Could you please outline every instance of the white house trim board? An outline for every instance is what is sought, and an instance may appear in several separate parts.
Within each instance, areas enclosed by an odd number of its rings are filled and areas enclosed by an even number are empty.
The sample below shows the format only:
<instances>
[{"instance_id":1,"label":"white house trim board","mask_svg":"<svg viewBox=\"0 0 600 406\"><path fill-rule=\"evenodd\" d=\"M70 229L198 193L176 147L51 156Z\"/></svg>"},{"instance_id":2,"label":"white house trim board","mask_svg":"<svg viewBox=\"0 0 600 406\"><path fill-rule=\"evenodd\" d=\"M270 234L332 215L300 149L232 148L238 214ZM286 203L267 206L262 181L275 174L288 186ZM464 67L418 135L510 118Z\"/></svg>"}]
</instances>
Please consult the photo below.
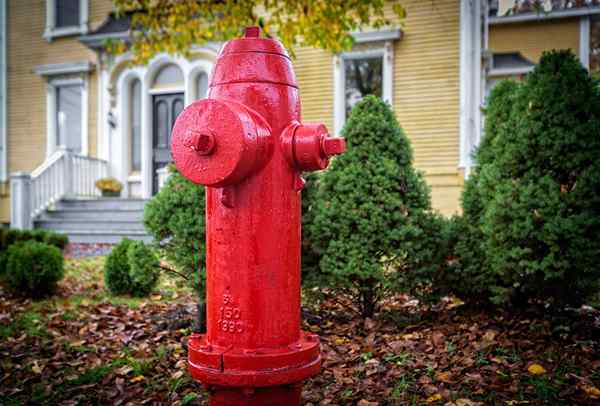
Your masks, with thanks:
<instances>
[{"instance_id":1,"label":"white house trim board","mask_svg":"<svg viewBox=\"0 0 600 406\"><path fill-rule=\"evenodd\" d=\"M580 18L579 43L579 57L582 64L586 69L589 69L590 55L590 37L591 21L590 16L584 16Z\"/></svg>"},{"instance_id":2,"label":"white house trim board","mask_svg":"<svg viewBox=\"0 0 600 406\"><path fill-rule=\"evenodd\" d=\"M6 0L0 0L0 182L4 182L8 180L7 153L7 58L7 39L6 8L7 10Z\"/></svg>"},{"instance_id":3,"label":"white house trim board","mask_svg":"<svg viewBox=\"0 0 600 406\"><path fill-rule=\"evenodd\" d=\"M46 40L50 42L55 38L66 36L84 34L88 32L89 8L88 0L80 0L79 11L80 12L79 19L79 25L67 27L55 27L56 15L55 16L56 7L56 0L46 0L46 21L45 30L43 36Z\"/></svg>"},{"instance_id":4,"label":"white house trim board","mask_svg":"<svg viewBox=\"0 0 600 406\"><path fill-rule=\"evenodd\" d=\"M346 119L345 106L346 106L345 93L345 78L344 61L354 59L381 57L383 61L382 66L382 98L391 105L393 104L393 68L394 54L392 41L385 41L377 48L361 51L351 51L335 55L333 59L334 91L334 134L340 134Z\"/></svg>"},{"instance_id":5,"label":"white house trim board","mask_svg":"<svg viewBox=\"0 0 600 406\"><path fill-rule=\"evenodd\" d=\"M396 29L380 30L375 31L359 32L355 32L351 34L354 40L354 42L358 44L363 43L383 41L392 41L401 39L402 35L401 29L397 28Z\"/></svg>"},{"instance_id":6,"label":"white house trim board","mask_svg":"<svg viewBox=\"0 0 600 406\"><path fill-rule=\"evenodd\" d=\"M91 72L94 68L94 66L91 62L87 61L81 61L83 62L63 63L55 64L39 65L34 68L34 72L39 75L42 76L67 75L70 74L78 74Z\"/></svg>"},{"instance_id":7,"label":"white house trim board","mask_svg":"<svg viewBox=\"0 0 600 406\"><path fill-rule=\"evenodd\" d=\"M460 150L459 167L464 169L467 176L472 163L472 153L480 142L482 121L481 108L483 90L482 89L482 25L481 1L461 0L460 9L460 118L459 122L460 136Z\"/></svg>"},{"instance_id":8,"label":"white house trim board","mask_svg":"<svg viewBox=\"0 0 600 406\"><path fill-rule=\"evenodd\" d=\"M560 10L549 12L532 12L522 13L506 16L500 16L490 17L489 20L490 25L496 25L536 21L540 21L563 18L568 18L585 16L589 16L595 14L600 14L600 6L591 6L589 7L584 7Z\"/></svg>"}]
</instances>

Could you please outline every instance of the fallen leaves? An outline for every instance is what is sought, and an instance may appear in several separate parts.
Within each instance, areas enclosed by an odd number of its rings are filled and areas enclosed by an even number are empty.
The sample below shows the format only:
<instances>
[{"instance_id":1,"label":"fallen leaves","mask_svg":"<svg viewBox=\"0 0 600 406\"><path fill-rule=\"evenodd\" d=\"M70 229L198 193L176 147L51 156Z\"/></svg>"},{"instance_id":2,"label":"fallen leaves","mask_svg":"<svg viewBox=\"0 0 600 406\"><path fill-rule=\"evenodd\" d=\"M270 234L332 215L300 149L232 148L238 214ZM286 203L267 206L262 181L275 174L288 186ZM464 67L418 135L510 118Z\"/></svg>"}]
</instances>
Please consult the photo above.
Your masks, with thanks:
<instances>
[{"instance_id":1,"label":"fallen leaves","mask_svg":"<svg viewBox=\"0 0 600 406\"><path fill-rule=\"evenodd\" d=\"M542 375L547 373L546 369L542 366L536 363L532 363L532 364L528 366L527 371L532 375Z\"/></svg>"},{"instance_id":2,"label":"fallen leaves","mask_svg":"<svg viewBox=\"0 0 600 406\"><path fill-rule=\"evenodd\" d=\"M586 313L591 321L570 329L566 337L552 336L552 323L538 314L487 313L470 310L457 299L447 299L440 308L428 308L406 296L400 295L387 299L378 318L361 320L350 310L351 303L343 298L325 298L318 307L304 311L304 329L321 335L322 372L304 385L302 395L307 406L352 405L366 406L424 404L452 406L481 406L485 404L549 404L594 405L600 398L600 364L597 326L593 322L598 313ZM20 327L0 339L0 404L8 396L26 403L36 391L58 404L172 404L207 405L199 385L191 381L187 368L186 338L189 334L196 298L185 291L159 291L146 300L129 301L125 298L112 301L105 298L97 266L80 270L81 276L67 275L58 297L41 305L0 294L0 331L7 331L11 322ZM15 322L34 311L33 323Z\"/></svg>"}]
</instances>

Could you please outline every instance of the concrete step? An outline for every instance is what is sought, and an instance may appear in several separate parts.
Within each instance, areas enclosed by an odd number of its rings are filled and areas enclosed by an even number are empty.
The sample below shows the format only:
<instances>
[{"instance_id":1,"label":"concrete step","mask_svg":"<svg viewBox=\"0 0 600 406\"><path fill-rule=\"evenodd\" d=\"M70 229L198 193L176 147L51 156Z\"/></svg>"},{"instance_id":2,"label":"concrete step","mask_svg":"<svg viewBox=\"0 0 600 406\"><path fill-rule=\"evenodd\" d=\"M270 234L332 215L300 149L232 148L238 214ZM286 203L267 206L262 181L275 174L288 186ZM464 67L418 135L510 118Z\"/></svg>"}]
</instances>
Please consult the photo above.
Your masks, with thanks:
<instances>
[{"instance_id":1,"label":"concrete step","mask_svg":"<svg viewBox=\"0 0 600 406\"><path fill-rule=\"evenodd\" d=\"M91 210L83 209L69 209L67 210L49 210L43 213L38 217L37 221L54 221L58 220L62 221L71 220L81 220L104 221L130 221L143 222L143 211L137 209L133 210L129 209L113 210L99 210L95 209Z\"/></svg>"},{"instance_id":2,"label":"concrete step","mask_svg":"<svg viewBox=\"0 0 600 406\"><path fill-rule=\"evenodd\" d=\"M95 199L65 199L56 203L53 210L57 211L66 210L102 210L106 211L113 210L143 210L146 200L142 199L132 199L110 198L99 198Z\"/></svg>"},{"instance_id":3,"label":"concrete step","mask_svg":"<svg viewBox=\"0 0 600 406\"><path fill-rule=\"evenodd\" d=\"M115 244L119 243L122 239L127 238L131 240L140 240L149 243L152 241L152 237L144 233L125 232L125 233L114 232L108 233L98 232L94 232L90 230L83 232L75 232L68 230L61 230L59 229L55 232L61 232L68 235L70 243L98 243Z\"/></svg>"},{"instance_id":4,"label":"concrete step","mask_svg":"<svg viewBox=\"0 0 600 406\"><path fill-rule=\"evenodd\" d=\"M54 219L52 220L39 220L35 222L36 228L54 230L58 229L75 231L84 230L94 230L106 232L121 232L125 231L146 232L141 221L108 221L102 220L98 221L94 220L64 219Z\"/></svg>"},{"instance_id":5,"label":"concrete step","mask_svg":"<svg viewBox=\"0 0 600 406\"><path fill-rule=\"evenodd\" d=\"M115 244L125 238L149 242L153 239L145 230L143 224L143 211L146 200L140 199L100 198L96 199L65 199L60 201L40 215L34 223L36 228L51 230L68 235L70 242L75 243L104 243Z\"/></svg>"}]
</instances>

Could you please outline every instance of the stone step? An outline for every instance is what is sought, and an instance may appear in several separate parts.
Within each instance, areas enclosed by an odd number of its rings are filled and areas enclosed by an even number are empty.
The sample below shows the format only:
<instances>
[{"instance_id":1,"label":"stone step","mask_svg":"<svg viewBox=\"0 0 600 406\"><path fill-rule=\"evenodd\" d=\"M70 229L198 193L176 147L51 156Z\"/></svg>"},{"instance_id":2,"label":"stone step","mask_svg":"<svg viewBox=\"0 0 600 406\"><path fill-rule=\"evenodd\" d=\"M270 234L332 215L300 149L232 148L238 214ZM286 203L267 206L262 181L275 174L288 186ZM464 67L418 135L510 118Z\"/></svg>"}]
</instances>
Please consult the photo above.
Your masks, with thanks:
<instances>
[{"instance_id":1,"label":"stone step","mask_svg":"<svg viewBox=\"0 0 600 406\"><path fill-rule=\"evenodd\" d=\"M136 209L107 210L89 209L69 209L67 210L49 210L40 214L37 220L40 221L51 221L58 220L62 221L75 220L86 220L105 221L109 222L116 221L128 221L143 222L143 211Z\"/></svg>"},{"instance_id":2,"label":"stone step","mask_svg":"<svg viewBox=\"0 0 600 406\"><path fill-rule=\"evenodd\" d=\"M109 221L97 220L53 219L51 220L39 220L35 222L35 227L44 229L55 230L59 229L64 230L76 231L83 230L95 230L107 233L116 232L125 232L129 231L140 232L146 232L141 221Z\"/></svg>"},{"instance_id":3,"label":"stone step","mask_svg":"<svg viewBox=\"0 0 600 406\"><path fill-rule=\"evenodd\" d=\"M143 210L145 204L147 200L141 199L102 198L95 199L64 199L56 203L53 210L57 211L64 210L103 210L107 211L112 210Z\"/></svg>"},{"instance_id":4,"label":"stone step","mask_svg":"<svg viewBox=\"0 0 600 406\"><path fill-rule=\"evenodd\" d=\"M99 232L95 232L91 230L74 232L71 230L61 230L59 229L55 232L60 232L68 235L70 243L88 243L90 244L95 243L118 244L122 239L127 238L133 240L140 240L149 243L152 241L152 237L145 233L123 232L124 233L116 232L107 233Z\"/></svg>"}]
</instances>

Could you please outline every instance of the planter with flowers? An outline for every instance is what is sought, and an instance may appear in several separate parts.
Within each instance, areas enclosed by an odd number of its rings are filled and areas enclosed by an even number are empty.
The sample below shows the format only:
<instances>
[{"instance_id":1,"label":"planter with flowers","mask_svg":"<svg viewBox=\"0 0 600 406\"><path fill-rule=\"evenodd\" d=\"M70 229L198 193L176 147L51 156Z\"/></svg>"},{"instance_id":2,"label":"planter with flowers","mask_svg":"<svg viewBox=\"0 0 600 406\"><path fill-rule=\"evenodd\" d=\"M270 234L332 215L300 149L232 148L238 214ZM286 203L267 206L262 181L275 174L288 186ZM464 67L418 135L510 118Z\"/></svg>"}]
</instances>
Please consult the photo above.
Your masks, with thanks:
<instances>
[{"instance_id":1,"label":"planter with flowers","mask_svg":"<svg viewBox=\"0 0 600 406\"><path fill-rule=\"evenodd\" d=\"M101 191L102 197L119 197L122 189L122 184L117 180L113 178L101 178L95 182L95 186Z\"/></svg>"}]
</instances>

